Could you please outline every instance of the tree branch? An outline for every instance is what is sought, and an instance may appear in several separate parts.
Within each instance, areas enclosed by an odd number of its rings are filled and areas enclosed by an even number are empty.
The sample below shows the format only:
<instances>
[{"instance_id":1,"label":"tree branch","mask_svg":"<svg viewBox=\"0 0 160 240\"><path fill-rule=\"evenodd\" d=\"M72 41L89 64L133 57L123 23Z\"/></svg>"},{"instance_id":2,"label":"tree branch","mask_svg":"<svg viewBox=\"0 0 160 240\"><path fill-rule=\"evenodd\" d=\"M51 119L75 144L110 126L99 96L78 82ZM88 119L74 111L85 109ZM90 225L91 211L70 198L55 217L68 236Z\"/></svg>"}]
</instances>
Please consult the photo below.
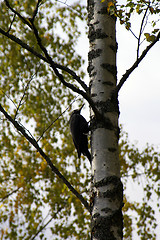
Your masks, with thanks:
<instances>
[{"instance_id":1,"label":"tree branch","mask_svg":"<svg viewBox=\"0 0 160 240\"><path fill-rule=\"evenodd\" d=\"M0 202L2 202L7 198L18 191L21 187L18 187L18 188L9 193L2 198L1 198Z\"/></svg>"},{"instance_id":2,"label":"tree branch","mask_svg":"<svg viewBox=\"0 0 160 240\"><path fill-rule=\"evenodd\" d=\"M34 24L34 16L36 16L38 9L39 4L38 2L32 18L28 19L27 19L11 7L8 1L9 0L5 0L7 7L21 19L30 29L32 29L35 36L37 40L37 42L40 48L45 55L46 62L48 62L56 75L59 79L62 84L70 89L75 92L81 95L85 99L87 100L96 116L98 119L100 116L100 115L92 99L89 95L89 89L87 85L72 71L70 71L72 70L66 71L67 68L63 66L63 70L67 72L72 75L74 79L80 84L85 91L82 90L70 83L66 82L62 74L60 73L59 73L58 69L60 69L58 66L52 59L48 53L47 49L43 46L42 41L40 37L37 29ZM4 31L0 29L0 33L4 32ZM4 35L6 36L10 36L5 33ZM21 39L20 42L22 43ZM25 46L26 48L26 43ZM44 56L43 59L44 61ZM62 70L62 65L61 68Z\"/></svg>"},{"instance_id":3,"label":"tree branch","mask_svg":"<svg viewBox=\"0 0 160 240\"><path fill-rule=\"evenodd\" d=\"M31 47L24 42L22 40L11 34L9 34L8 30L6 33L1 27L0 29L0 33L8 38L19 45L23 48L30 52L31 53L35 56L47 63L49 63L48 59L36 51ZM56 68L57 68L66 72L72 76L73 78L74 79L81 85L86 92L88 91L88 86L81 80L79 76L75 75L77 74L69 68L65 66L55 63L54 63Z\"/></svg>"},{"instance_id":4,"label":"tree branch","mask_svg":"<svg viewBox=\"0 0 160 240\"><path fill-rule=\"evenodd\" d=\"M147 12L150 6L149 4L146 9L142 20L139 34L137 48L137 61L139 57L139 55L140 41L143 30L143 27L144 21L146 17Z\"/></svg>"},{"instance_id":5,"label":"tree branch","mask_svg":"<svg viewBox=\"0 0 160 240\"><path fill-rule=\"evenodd\" d=\"M94 103L90 96L89 96L88 92L88 88L87 87L87 92L85 92L82 90L78 88L72 84L66 82L63 76L58 70L54 62L48 53L47 49L43 46L42 41L39 35L38 31L33 22L32 23L32 28L35 36L37 40L37 42L39 46L45 55L45 56L49 63L55 74L59 79L62 84L70 89L75 92L81 95L85 99L87 100L95 114L98 118L99 114L97 108L96 108Z\"/></svg>"},{"instance_id":6,"label":"tree branch","mask_svg":"<svg viewBox=\"0 0 160 240\"><path fill-rule=\"evenodd\" d=\"M38 9L42 0L38 0L36 7L33 13L32 20L33 22L38 12Z\"/></svg>"},{"instance_id":7,"label":"tree branch","mask_svg":"<svg viewBox=\"0 0 160 240\"><path fill-rule=\"evenodd\" d=\"M20 18L22 22L26 24L29 28L33 30L33 23L37 13L38 13L38 8L41 1L42 0L38 0L35 10L34 10L32 18L27 19L24 17L14 9L11 7L8 0L5 0L6 6L15 14ZM60 68L58 66L58 64L54 63L54 66L55 64L56 68L58 68L63 70L72 75L72 76L82 87L87 93L88 91L88 86L84 83L85 82L81 80L80 77L77 76L76 73L66 67L59 65L60 66L62 67ZM48 58L46 58L48 63L51 63L49 62L48 62ZM50 60L52 60L51 57ZM17 43L19 44L18 41ZM38 56L37 54L36 56ZM33 51L32 52L33 54Z\"/></svg>"},{"instance_id":8,"label":"tree branch","mask_svg":"<svg viewBox=\"0 0 160 240\"><path fill-rule=\"evenodd\" d=\"M61 208L59 208L55 214L53 214L55 215L51 217L44 226L41 226L34 236L33 236L31 240L33 240L37 237L39 233L43 231L46 227L56 216L63 208L62 206Z\"/></svg>"},{"instance_id":9,"label":"tree branch","mask_svg":"<svg viewBox=\"0 0 160 240\"><path fill-rule=\"evenodd\" d=\"M8 32L12 29L11 28L16 16L16 14L14 14L13 19L12 19L9 27Z\"/></svg>"},{"instance_id":10,"label":"tree branch","mask_svg":"<svg viewBox=\"0 0 160 240\"><path fill-rule=\"evenodd\" d=\"M15 14L26 24L30 27L31 27L31 25L29 21L14 9L13 9L9 3L9 1L8 0L4 0L6 4L7 7Z\"/></svg>"},{"instance_id":11,"label":"tree branch","mask_svg":"<svg viewBox=\"0 0 160 240\"><path fill-rule=\"evenodd\" d=\"M33 74L27 83L24 89L23 95L22 96L19 102L17 107L16 108L16 112L14 117L14 121L15 120L19 110L23 103L22 102L25 96L27 90L28 90L30 82L34 79L34 76L38 73L36 72L37 73ZM40 63L38 68L39 70L40 67Z\"/></svg>"},{"instance_id":12,"label":"tree branch","mask_svg":"<svg viewBox=\"0 0 160 240\"><path fill-rule=\"evenodd\" d=\"M100 115L96 107L95 106L94 102L90 96L89 95L89 89L87 85L71 70L63 66L61 66L59 67L52 59L48 53L46 48L43 45L40 37L39 36L38 31L34 24L33 19L34 21L34 16L36 16L38 9L38 5L40 4L37 4L36 9L34 12L33 17L29 19L27 19L11 7L8 1L9 0L5 0L6 6L15 14L31 29L32 29L37 40L37 42L39 46L45 55L45 57L41 55L28 46L19 39L12 35L4 31L0 28L0 33L1 33L20 45L24 48L28 50L32 50L30 52L34 54L35 56L39 57L44 61L50 64L51 67L56 75L59 79L62 84L70 89L75 92L81 95L85 99L87 100L96 116L98 119L100 116ZM59 73L58 69L61 69L72 75L75 80L82 86L85 91L82 90L70 83L66 82L62 74L60 73Z\"/></svg>"},{"instance_id":13,"label":"tree branch","mask_svg":"<svg viewBox=\"0 0 160 240\"><path fill-rule=\"evenodd\" d=\"M146 48L142 53L141 55L137 60L132 66L132 67L128 69L121 79L118 85L117 85L115 90L114 93L118 94L119 91L127 79L130 75L135 69L136 68L137 68L139 64L143 59L149 51L156 43L157 42L159 41L160 37L160 30L159 33L158 32L157 36L153 42L149 44Z\"/></svg>"},{"instance_id":14,"label":"tree branch","mask_svg":"<svg viewBox=\"0 0 160 240\"><path fill-rule=\"evenodd\" d=\"M91 213L91 211L90 207L88 203L83 197L82 195L77 192L77 191L68 181L59 171L52 163L51 159L47 156L39 146L36 140L32 138L28 135L23 127L7 113L4 109L0 103L0 112L2 112L5 117L9 120L20 133L35 147L40 154L46 161L50 167L52 171L53 172L57 175L70 190L81 202L90 213Z\"/></svg>"}]
</instances>

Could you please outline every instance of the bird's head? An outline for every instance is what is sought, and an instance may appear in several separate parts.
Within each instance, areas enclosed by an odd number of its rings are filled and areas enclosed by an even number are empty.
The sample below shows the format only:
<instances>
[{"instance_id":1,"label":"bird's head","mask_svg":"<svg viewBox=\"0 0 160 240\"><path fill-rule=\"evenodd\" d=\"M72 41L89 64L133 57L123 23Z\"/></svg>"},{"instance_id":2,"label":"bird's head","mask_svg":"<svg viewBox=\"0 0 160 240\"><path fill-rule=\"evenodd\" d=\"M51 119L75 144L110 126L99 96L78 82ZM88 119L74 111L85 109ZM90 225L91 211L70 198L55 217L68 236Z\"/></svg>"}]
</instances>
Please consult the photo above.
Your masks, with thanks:
<instances>
[{"instance_id":1,"label":"bird's head","mask_svg":"<svg viewBox=\"0 0 160 240\"><path fill-rule=\"evenodd\" d=\"M79 109L75 109L72 113L71 115L76 114L80 114L81 111L84 105L84 103Z\"/></svg>"}]
</instances>

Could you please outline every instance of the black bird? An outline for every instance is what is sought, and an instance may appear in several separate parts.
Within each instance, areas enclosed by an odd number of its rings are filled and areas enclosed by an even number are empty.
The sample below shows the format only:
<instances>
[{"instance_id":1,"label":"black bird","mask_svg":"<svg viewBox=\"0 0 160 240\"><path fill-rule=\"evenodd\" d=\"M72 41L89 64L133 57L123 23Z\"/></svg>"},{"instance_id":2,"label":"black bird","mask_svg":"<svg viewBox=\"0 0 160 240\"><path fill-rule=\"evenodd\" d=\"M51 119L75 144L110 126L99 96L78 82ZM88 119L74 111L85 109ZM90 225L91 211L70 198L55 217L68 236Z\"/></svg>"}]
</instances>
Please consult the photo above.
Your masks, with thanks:
<instances>
[{"instance_id":1,"label":"black bird","mask_svg":"<svg viewBox=\"0 0 160 240\"><path fill-rule=\"evenodd\" d=\"M70 120L70 129L72 136L73 141L78 153L78 156L80 159L81 153L87 157L91 164L91 155L88 149L88 142L87 133L89 132L89 128L86 119L80 114L82 107L83 109L84 103L80 109L78 109L74 110L71 115Z\"/></svg>"}]
</instances>

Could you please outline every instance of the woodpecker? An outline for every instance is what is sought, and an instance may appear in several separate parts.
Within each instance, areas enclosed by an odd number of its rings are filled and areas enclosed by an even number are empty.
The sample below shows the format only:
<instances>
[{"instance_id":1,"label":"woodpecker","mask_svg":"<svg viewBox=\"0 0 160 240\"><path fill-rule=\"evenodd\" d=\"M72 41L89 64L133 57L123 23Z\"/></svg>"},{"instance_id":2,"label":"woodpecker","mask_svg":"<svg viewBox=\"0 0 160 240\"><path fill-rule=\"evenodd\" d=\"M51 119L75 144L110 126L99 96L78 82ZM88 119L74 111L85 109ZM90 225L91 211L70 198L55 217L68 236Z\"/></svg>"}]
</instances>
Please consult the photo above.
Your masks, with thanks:
<instances>
[{"instance_id":1,"label":"woodpecker","mask_svg":"<svg viewBox=\"0 0 160 240\"><path fill-rule=\"evenodd\" d=\"M85 155L91 163L91 155L88 149L88 142L87 133L89 132L89 128L86 119L80 114L82 107L83 109L84 103L80 109L78 109L74 110L71 115L70 120L70 129L72 136L73 142L78 153L78 157L80 158L81 154Z\"/></svg>"}]
</instances>

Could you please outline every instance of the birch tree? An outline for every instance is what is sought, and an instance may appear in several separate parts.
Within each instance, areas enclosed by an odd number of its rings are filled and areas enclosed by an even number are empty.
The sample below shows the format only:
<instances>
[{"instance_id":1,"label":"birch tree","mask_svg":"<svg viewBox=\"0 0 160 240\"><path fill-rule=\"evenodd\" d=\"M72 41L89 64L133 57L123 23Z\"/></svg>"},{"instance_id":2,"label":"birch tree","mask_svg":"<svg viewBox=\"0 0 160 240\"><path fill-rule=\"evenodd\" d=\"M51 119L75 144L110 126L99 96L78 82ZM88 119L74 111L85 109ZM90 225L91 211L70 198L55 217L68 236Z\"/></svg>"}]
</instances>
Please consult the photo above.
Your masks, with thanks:
<instances>
[{"instance_id":1,"label":"birch tree","mask_svg":"<svg viewBox=\"0 0 160 240\"><path fill-rule=\"evenodd\" d=\"M140 1L141 7L137 4L137 11L145 11L141 26L140 33L138 38L137 59L133 66L125 73L117 86L117 84L116 51L117 53L116 32L116 20L115 15L121 13L121 11L116 12L114 1L94 1L90 0L88 3L88 9L89 15L88 19L89 25L89 38L90 42L89 61L88 71L90 76L90 93L95 105L101 115L96 117L92 116L92 138L91 142L93 161L92 169L93 181L93 197L92 224L92 231L93 239L122 239L122 233L123 223L121 214L123 194L123 188L120 179L120 172L118 148L119 132L118 119L119 115L118 100L118 92L130 74L138 65L153 44L159 40L160 34L159 32L156 38L153 36L154 41L145 49L141 56L139 56L140 41L143 27L143 22L148 10L152 11L151 9L150 2L146 3ZM129 17L135 6L132 1L128 1L128 5L130 9L126 23L126 27L130 28Z\"/></svg>"},{"instance_id":2,"label":"birch tree","mask_svg":"<svg viewBox=\"0 0 160 240\"><path fill-rule=\"evenodd\" d=\"M90 94L98 111L99 115L94 117L94 113L92 113L92 138L91 142L93 161L92 167L93 183L93 198L92 221L92 231L93 239L122 239L122 212L123 190L120 178L120 169L118 149L118 141L119 135L118 118L119 114L117 94L115 90L117 80L116 77L117 73L116 66L116 57L117 47L115 31L116 20L115 16L109 15L107 11L108 2L103 4L99 1L96 2L92 1L88 1L89 20L89 35L90 45L88 70L90 78Z\"/></svg>"},{"instance_id":3,"label":"birch tree","mask_svg":"<svg viewBox=\"0 0 160 240\"><path fill-rule=\"evenodd\" d=\"M158 1L134 1L128 0L126 4L116 1L98 1L88 0L87 4L90 48L88 55L88 71L90 80L89 87L83 79L84 75L81 66L83 62L80 56L75 53L76 42L80 36L77 19L82 22L86 17L86 8L74 3L71 7L66 2L63 6L56 1L33 1L13 2L6 0L0 2L1 8L0 44L1 48L1 102L0 107L1 117L1 153L2 159L1 172L2 193L1 197L3 212L1 216L1 222L9 227L1 229L1 236L10 239L20 238L27 239L47 239L42 231L52 222L53 226L50 227L54 239L69 239L69 237L79 239L123 239L123 219L122 215L123 199L123 188L120 177L120 165L118 145L120 131L118 121L119 116L118 95L121 88L130 75L143 59L151 48L159 41L160 33L157 25L157 19L152 22L151 32L144 32L148 17L159 13ZM75 94L81 96L78 105L85 101L90 105L91 149L92 159L91 169L87 166L86 161L79 160L74 152L69 133L69 117L67 112L75 98ZM116 41L116 19L135 35L132 31L130 19L133 12L143 15L137 38L137 55L136 60L117 83L117 72L116 55L118 45ZM42 209L45 203L48 210L45 223ZM143 34L148 43L147 47L141 48ZM88 228L91 214L91 230ZM89 182L91 182L91 189L89 194Z\"/></svg>"}]
</instances>

